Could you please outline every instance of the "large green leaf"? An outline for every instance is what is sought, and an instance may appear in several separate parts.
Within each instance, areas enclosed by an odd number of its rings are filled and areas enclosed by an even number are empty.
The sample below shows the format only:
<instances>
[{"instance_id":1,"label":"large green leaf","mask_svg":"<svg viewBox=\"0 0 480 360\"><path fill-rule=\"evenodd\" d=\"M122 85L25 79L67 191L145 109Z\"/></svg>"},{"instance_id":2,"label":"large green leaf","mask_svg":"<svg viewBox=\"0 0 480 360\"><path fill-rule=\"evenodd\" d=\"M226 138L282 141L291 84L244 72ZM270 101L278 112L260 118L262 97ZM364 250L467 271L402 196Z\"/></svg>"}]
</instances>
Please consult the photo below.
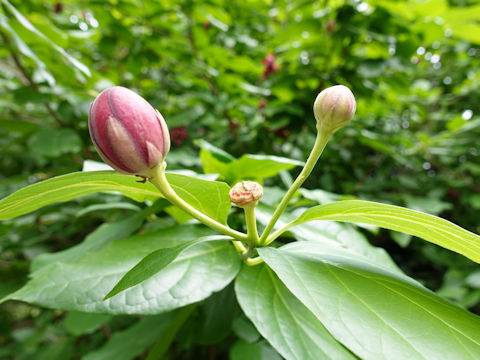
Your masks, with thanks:
<instances>
[{"instance_id":1,"label":"large green leaf","mask_svg":"<svg viewBox=\"0 0 480 360\"><path fill-rule=\"evenodd\" d=\"M140 212L112 223L104 223L92 232L79 244L62 251L54 253L45 253L35 257L31 265L31 271L35 271L44 266L57 262L72 262L82 257L85 253L95 251L101 248L110 242L116 240L124 239L132 235L142 224L146 217L158 211L169 203L166 199L159 199L151 206L146 208ZM183 227L176 230L188 233L194 228L190 227Z\"/></svg>"},{"instance_id":2,"label":"large green leaf","mask_svg":"<svg viewBox=\"0 0 480 360\"><path fill-rule=\"evenodd\" d=\"M285 359L337 359L341 360L355 358L339 343L331 336L321 323L284 285L270 268L263 264L259 266L251 267L244 266L236 280L235 287L237 298L243 310L260 332L277 350Z\"/></svg>"},{"instance_id":3,"label":"large green leaf","mask_svg":"<svg viewBox=\"0 0 480 360\"><path fill-rule=\"evenodd\" d=\"M416 236L459 253L475 261L480 263L480 236L466 230L448 221L438 217L401 207L373 202L357 200L346 200L315 207L308 209L296 220L284 227L284 231L295 225L314 220L330 220L346 222L370 224Z\"/></svg>"},{"instance_id":4,"label":"large green leaf","mask_svg":"<svg viewBox=\"0 0 480 360\"><path fill-rule=\"evenodd\" d=\"M480 318L444 300L423 287L412 279L384 267L373 264L367 259L339 248L311 242L289 244L279 250L271 247L259 249L259 253L287 287L309 310L313 312L334 337L363 359L476 359L480 353Z\"/></svg>"},{"instance_id":5,"label":"large green leaf","mask_svg":"<svg viewBox=\"0 0 480 360\"><path fill-rule=\"evenodd\" d=\"M58 309L100 313L157 314L199 301L224 288L235 276L239 270L240 260L234 248L230 243L220 242L209 242L198 245L185 251L174 261L151 278L105 301L101 300L125 274L130 269L148 254L158 249L170 247L206 235L204 227L191 227L189 232L178 231L183 227L179 226L112 242L99 250L85 253L81 258L72 262L56 262L41 268L32 274L32 279L22 288L6 298L25 301L47 307Z\"/></svg>"},{"instance_id":6,"label":"large green leaf","mask_svg":"<svg viewBox=\"0 0 480 360\"><path fill-rule=\"evenodd\" d=\"M349 224L344 224L332 221L317 221L296 225L289 230L297 240L308 241L313 241L341 247L353 253L366 257L371 261L382 266L386 266L395 271L400 271L388 253L382 248L373 246L362 233ZM272 216L274 209L263 204L259 204L256 210L257 217L260 223L266 225ZM277 223L275 229L285 227L296 219L296 216L288 213L283 213Z\"/></svg>"},{"instance_id":7,"label":"large green leaf","mask_svg":"<svg viewBox=\"0 0 480 360\"><path fill-rule=\"evenodd\" d=\"M159 190L149 183L140 183L136 177L109 171L98 171L94 172L78 172L49 179L23 188L0 201L0 220L19 216L35 210L43 206L58 202L64 202L80 196L103 191L117 191L137 201L143 201L147 198L154 199L161 197ZM190 204L211 217L225 224L231 204L228 195L229 187L224 183L199 179L182 175L168 173L167 179L177 194Z\"/></svg>"},{"instance_id":8,"label":"large green leaf","mask_svg":"<svg viewBox=\"0 0 480 360\"><path fill-rule=\"evenodd\" d=\"M150 278L170 264L173 261L183 252L188 249L203 242L214 241L225 241L231 239L227 236L216 235L204 237L179 244L176 246L159 249L149 254L125 274L109 293L103 299L107 299Z\"/></svg>"},{"instance_id":9,"label":"large green leaf","mask_svg":"<svg viewBox=\"0 0 480 360\"><path fill-rule=\"evenodd\" d=\"M182 199L205 214L218 221L226 225L227 216L231 206L230 198L228 194L230 189L226 183L213 181L209 181L178 174L167 174L167 178L172 187Z\"/></svg>"}]
</instances>

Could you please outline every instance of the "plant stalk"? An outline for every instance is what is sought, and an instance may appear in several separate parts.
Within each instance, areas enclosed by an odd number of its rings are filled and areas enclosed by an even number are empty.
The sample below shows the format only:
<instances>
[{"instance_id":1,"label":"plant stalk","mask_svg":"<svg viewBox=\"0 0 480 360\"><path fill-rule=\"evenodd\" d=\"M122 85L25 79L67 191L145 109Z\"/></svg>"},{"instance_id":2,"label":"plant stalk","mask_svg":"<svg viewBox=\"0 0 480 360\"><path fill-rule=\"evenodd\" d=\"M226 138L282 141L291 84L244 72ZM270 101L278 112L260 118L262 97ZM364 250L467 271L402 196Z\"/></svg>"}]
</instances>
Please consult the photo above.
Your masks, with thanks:
<instances>
[{"instance_id":1,"label":"plant stalk","mask_svg":"<svg viewBox=\"0 0 480 360\"><path fill-rule=\"evenodd\" d=\"M170 185L165 175L166 162L164 161L155 168L153 169L153 175L149 180L152 184L158 188L165 198L171 202L171 203L187 213L207 226L223 234L233 237L234 239L246 241L247 239L247 235L222 224L206 215L193 207L181 198L177 194ZM235 247L239 250L239 243ZM244 248L243 244L240 245Z\"/></svg>"},{"instance_id":2,"label":"plant stalk","mask_svg":"<svg viewBox=\"0 0 480 360\"><path fill-rule=\"evenodd\" d=\"M267 238L274 227L281 214L282 214L289 202L298 189L304 182L310 174L322 153L332 134L317 129L317 136L312 151L309 156L304 167L277 207L272 217L263 232L259 240L259 246L267 246Z\"/></svg>"},{"instance_id":3,"label":"plant stalk","mask_svg":"<svg viewBox=\"0 0 480 360\"><path fill-rule=\"evenodd\" d=\"M245 208L244 206L245 217L247 229L247 242L250 244L258 245L259 243L259 238L257 230L257 225L255 213L255 206L246 206Z\"/></svg>"}]
</instances>

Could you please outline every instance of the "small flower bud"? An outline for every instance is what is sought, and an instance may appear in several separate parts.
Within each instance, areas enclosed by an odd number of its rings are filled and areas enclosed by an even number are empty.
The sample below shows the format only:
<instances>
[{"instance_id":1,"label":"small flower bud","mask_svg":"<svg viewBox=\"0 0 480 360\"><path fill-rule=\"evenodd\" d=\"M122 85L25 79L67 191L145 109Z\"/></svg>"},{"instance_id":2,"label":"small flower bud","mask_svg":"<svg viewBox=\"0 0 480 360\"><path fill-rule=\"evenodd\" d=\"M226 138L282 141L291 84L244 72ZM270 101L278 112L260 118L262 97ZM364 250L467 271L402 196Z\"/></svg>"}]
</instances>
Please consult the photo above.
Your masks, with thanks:
<instances>
[{"instance_id":1,"label":"small flower bud","mask_svg":"<svg viewBox=\"0 0 480 360\"><path fill-rule=\"evenodd\" d=\"M258 201L263 195L263 187L259 183L250 181L242 181L233 186L230 191L229 195L231 202L238 206L242 208L247 207L252 207L256 206Z\"/></svg>"},{"instance_id":2,"label":"small flower bud","mask_svg":"<svg viewBox=\"0 0 480 360\"><path fill-rule=\"evenodd\" d=\"M317 128L322 131L332 134L350 121L354 114L356 109L356 103L353 93L346 87L342 85L335 85L337 86L330 87L320 92L315 101L313 107L314 115L317 121Z\"/></svg>"},{"instance_id":3,"label":"small flower bud","mask_svg":"<svg viewBox=\"0 0 480 360\"><path fill-rule=\"evenodd\" d=\"M151 176L151 169L163 162L170 148L170 139L167 125L161 114L156 110L144 99L132 91L123 87L117 86L102 91L90 106L89 119L89 129L92 140L98 152L104 161L118 171L123 173L139 175L147 178Z\"/></svg>"}]
</instances>

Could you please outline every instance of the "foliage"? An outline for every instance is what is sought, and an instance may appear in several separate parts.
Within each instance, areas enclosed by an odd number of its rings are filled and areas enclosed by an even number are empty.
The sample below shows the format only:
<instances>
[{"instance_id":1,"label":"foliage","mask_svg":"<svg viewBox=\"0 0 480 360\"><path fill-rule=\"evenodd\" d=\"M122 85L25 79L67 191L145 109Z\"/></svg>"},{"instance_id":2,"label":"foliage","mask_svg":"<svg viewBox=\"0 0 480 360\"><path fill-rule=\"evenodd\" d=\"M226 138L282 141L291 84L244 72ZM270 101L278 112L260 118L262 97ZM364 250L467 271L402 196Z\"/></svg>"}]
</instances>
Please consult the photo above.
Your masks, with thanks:
<instances>
[{"instance_id":1,"label":"foliage","mask_svg":"<svg viewBox=\"0 0 480 360\"><path fill-rule=\"evenodd\" d=\"M480 132L480 43L479 6L472 1L412 0L235 2L222 0L142 1L126 0L58 2L1 0L0 4L0 82L0 169L0 215L0 296L12 299L0 305L0 357L20 359L43 358L131 359L140 358L208 358L309 359L323 353L325 358L442 358L474 358L479 351L480 280L478 266L464 257L413 237L419 236L478 261L477 237L435 217L420 216L435 223L422 231L412 225L412 209L440 216L478 234L480 151L475 144ZM158 108L168 122L172 138L168 179L183 198L220 221L242 230L243 215L227 201L228 186L243 178L263 182L266 193L256 213L263 227L310 152L316 133L311 106L319 90L338 83L349 85L357 98L358 111L350 125L333 136L314 172L281 218L276 231L293 221L297 222L272 245L258 251L266 263L251 267L242 264L230 243L168 204L151 184L138 183L136 178L108 172L85 172L104 168L85 159L99 160L90 141L86 122L90 101L107 86L120 85L134 89ZM142 271L143 281L103 302L103 298L129 270L153 253L159 271ZM361 201L379 201L410 207L398 209L398 219L380 221L379 214L394 208ZM322 220L299 224L306 218L354 222L359 226ZM441 223L445 232L438 236L432 229ZM435 334L435 347L430 346L428 334ZM457 232L460 240L454 242L450 234ZM376 226L409 233L380 230Z\"/></svg>"}]
</instances>

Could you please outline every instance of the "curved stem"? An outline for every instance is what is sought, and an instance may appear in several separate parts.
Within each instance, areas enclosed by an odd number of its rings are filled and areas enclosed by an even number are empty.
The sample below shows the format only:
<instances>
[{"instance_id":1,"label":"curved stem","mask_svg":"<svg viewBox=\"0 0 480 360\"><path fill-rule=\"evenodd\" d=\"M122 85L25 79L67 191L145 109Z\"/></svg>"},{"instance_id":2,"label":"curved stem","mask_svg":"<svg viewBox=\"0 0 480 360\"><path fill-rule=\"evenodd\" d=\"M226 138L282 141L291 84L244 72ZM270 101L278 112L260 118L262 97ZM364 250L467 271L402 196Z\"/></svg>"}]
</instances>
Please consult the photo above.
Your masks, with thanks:
<instances>
[{"instance_id":1,"label":"curved stem","mask_svg":"<svg viewBox=\"0 0 480 360\"><path fill-rule=\"evenodd\" d=\"M249 251L248 250L241 241L232 241L233 244L239 254L243 256L245 254Z\"/></svg>"},{"instance_id":2,"label":"curved stem","mask_svg":"<svg viewBox=\"0 0 480 360\"><path fill-rule=\"evenodd\" d=\"M272 217L263 232L259 240L259 246L265 246L267 242L267 238L282 213L295 193L312 171L317 161L331 136L331 133L327 133L319 130L312 151L309 156L304 167L293 184L284 196L280 203L277 207Z\"/></svg>"},{"instance_id":3,"label":"curved stem","mask_svg":"<svg viewBox=\"0 0 480 360\"><path fill-rule=\"evenodd\" d=\"M246 265L250 266L254 266L259 264L263 262L263 259L260 257L258 256L254 258L248 258L244 261Z\"/></svg>"},{"instance_id":4,"label":"curved stem","mask_svg":"<svg viewBox=\"0 0 480 360\"><path fill-rule=\"evenodd\" d=\"M255 206L246 206L245 208L244 206L245 217L247 229L247 242L257 245L259 244L259 238L257 230L256 218L255 213Z\"/></svg>"},{"instance_id":5,"label":"curved stem","mask_svg":"<svg viewBox=\"0 0 480 360\"><path fill-rule=\"evenodd\" d=\"M190 205L181 198L176 193L172 188L166 178L165 174L166 162L161 162L156 168L152 169L153 175L149 180L153 185L157 187L166 199L179 208L209 227L221 233L232 237L238 240L247 240L247 235L232 229L229 227L224 225L204 214Z\"/></svg>"}]
</instances>

